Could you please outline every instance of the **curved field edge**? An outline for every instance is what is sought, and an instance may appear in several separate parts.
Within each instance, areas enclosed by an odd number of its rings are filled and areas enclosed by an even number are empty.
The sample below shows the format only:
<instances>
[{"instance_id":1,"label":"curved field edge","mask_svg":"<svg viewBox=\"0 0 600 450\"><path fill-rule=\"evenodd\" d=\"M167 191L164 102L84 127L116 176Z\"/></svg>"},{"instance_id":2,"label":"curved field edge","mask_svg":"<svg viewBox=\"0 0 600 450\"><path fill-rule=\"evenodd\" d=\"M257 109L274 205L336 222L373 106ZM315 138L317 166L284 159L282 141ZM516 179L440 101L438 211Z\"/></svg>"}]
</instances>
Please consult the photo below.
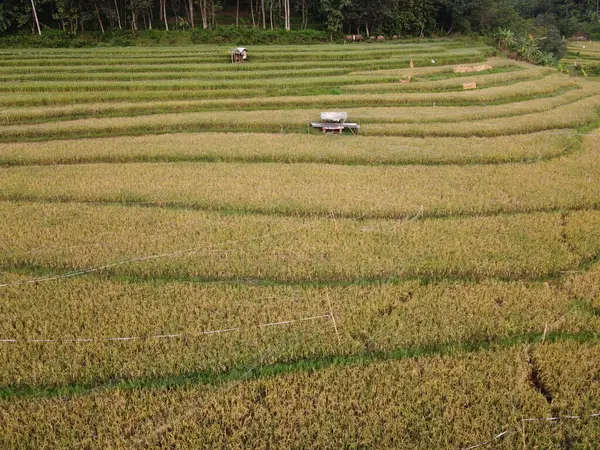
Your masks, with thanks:
<instances>
[{"instance_id":1,"label":"curved field edge","mask_svg":"<svg viewBox=\"0 0 600 450\"><path fill-rule=\"evenodd\" d=\"M270 106L288 107L292 105L314 105L318 106L335 105L346 107L368 105L376 106L382 104L393 106L412 105L416 104L427 106L435 104L452 106L452 105L505 103L554 95L556 92L579 88L580 84L561 75L553 74L544 78L544 84L539 81L523 81L504 86L490 87L480 90L473 90L462 92L405 93L371 94L342 94L337 90L333 96L330 88L324 89L314 87L307 90L287 89L283 88L279 91L267 89L215 91L167 92L158 91L150 92L105 92L37 94L3 95L0 99L0 105L5 107L20 106L43 106L90 103L135 102L187 100L202 100L214 109L223 106L243 107Z\"/></svg>"},{"instance_id":2,"label":"curved field edge","mask_svg":"<svg viewBox=\"0 0 600 450\"><path fill-rule=\"evenodd\" d=\"M240 281L249 280L294 284L331 282L344 283L371 280L462 278L541 279L591 263L597 258L597 212L545 213L498 217L447 220L399 221L324 219L273 218L258 216L235 216L177 211L70 205L4 205L2 235L13 236L11 247L2 252L2 266L7 270L38 270L45 268L57 272L103 267L102 274L145 278L190 279L198 281ZM447 247L440 245L439 237L451 233L456 237ZM141 257L162 254L168 257L137 261ZM16 229L24 219L31 225L25 230ZM37 244L44 235L45 247L39 251ZM94 245L99 239L104 243L100 246ZM205 243L198 248L197 239ZM34 219L42 210L44 216Z\"/></svg>"},{"instance_id":3,"label":"curved field edge","mask_svg":"<svg viewBox=\"0 0 600 450\"><path fill-rule=\"evenodd\" d=\"M416 217L439 217L484 216L541 211L572 210L598 207L598 187L593 181L598 175L598 148L593 133L585 138L582 150L548 161L500 165L446 166L365 166L264 163L161 163L93 164L54 166L18 167L2 169L0 198L5 201L66 202L152 206L243 214L247 213L286 217L326 217L331 215L342 218L398 219ZM168 183L155 183L160 179L167 179ZM425 181L436 179L435 185Z\"/></svg>"},{"instance_id":4,"label":"curved field edge","mask_svg":"<svg viewBox=\"0 0 600 450\"><path fill-rule=\"evenodd\" d=\"M11 338L17 341L0 343L1 384L20 391L41 388L105 384L109 380L165 379L180 378L172 374L193 373L204 379L217 379L248 366L259 352L270 350L261 359L264 364L295 365L299 359L304 362L397 354L420 356L443 349L475 348L500 342L514 343L522 338L551 339L547 336L596 336L600 315L597 310L597 294L579 294L586 287L593 289L599 273L597 264L587 272L565 273L555 280L535 283L486 281L478 282L438 282L406 281L396 284L357 285L342 287L207 285L154 280L142 283L101 279L56 280L52 283L4 288L6 320L0 327L0 338ZM206 330L226 328L230 333L205 336ZM107 342L120 336L136 336L132 342ZM154 334L184 333L167 339L155 339ZM279 327L261 328L258 324L267 322L284 323ZM306 322L301 319L326 313L330 315ZM91 340L82 344L69 341L81 338ZM26 339L43 340L36 344Z\"/></svg>"},{"instance_id":5,"label":"curved field edge","mask_svg":"<svg viewBox=\"0 0 600 450\"><path fill-rule=\"evenodd\" d=\"M549 160L580 150L580 143L573 129L573 136L548 133L492 138L439 138L341 137L337 139L311 135L233 134L216 133L161 135L78 140L0 144L0 166L64 165L93 163L184 162L303 163L353 165L433 165L456 164L500 164L517 162Z\"/></svg>"},{"instance_id":6,"label":"curved field edge","mask_svg":"<svg viewBox=\"0 0 600 450\"><path fill-rule=\"evenodd\" d=\"M36 124L7 125L1 128L2 134L0 141L13 141L33 139L54 139L98 136L200 131L242 131L311 133L310 122L319 111L304 111L284 110L282 111L251 111L232 113L212 113L208 112L177 114L162 114L134 117L74 120ZM459 123L400 124L396 123L378 124L376 115L363 126L363 133L370 135L393 135L422 137L427 136L498 136L530 133L554 129L577 128L591 124L597 119L600 96L596 95L566 104L547 111L522 114L517 124L511 116Z\"/></svg>"},{"instance_id":7,"label":"curved field edge","mask_svg":"<svg viewBox=\"0 0 600 450\"><path fill-rule=\"evenodd\" d=\"M361 123L379 122L392 123L429 123L487 119L497 117L513 117L535 112L541 112L575 102L583 98L593 96L597 89L588 84L577 89L561 90L550 96L515 102L482 106L441 106L424 108L419 106L405 107L394 107L379 103L376 108L352 108L348 110L350 117ZM65 121L88 118L134 117L168 113L175 114L211 111L211 105L203 101L173 101L165 102L98 104L87 105L83 104L66 107L24 108L13 108L6 110L0 119L0 125L32 124L53 121ZM260 111L261 115L269 119L269 114L284 114L287 122L293 115L288 111L293 108L294 114L300 121L295 126L304 126L307 117L318 118L319 109L300 109L291 105L280 104L280 109L269 111L266 107L245 108L235 107L235 113L225 113L231 108L225 103L219 105L218 118L230 122L240 120L239 111ZM368 105L371 101L370 96L364 96L364 104Z\"/></svg>"},{"instance_id":8,"label":"curved field edge","mask_svg":"<svg viewBox=\"0 0 600 450\"><path fill-rule=\"evenodd\" d=\"M266 365L241 367L226 373L216 374L208 372L189 373L158 378L153 377L127 380L117 380L104 384L73 384L65 386L24 386L14 387L6 386L0 387L0 399L27 398L41 397L45 398L89 395L99 391L121 391L145 389L169 390L197 385L212 385L282 376L293 373L303 372L310 373L331 368L351 366L361 366L388 361L434 357L455 357L466 354L515 348L545 343L549 345L554 343L569 342L600 344L600 335L596 333L558 333L552 332L544 334L543 330L537 333L516 334L508 337L496 340L485 339L477 341L467 341L438 344L422 347L400 348L387 352L377 352L346 356L333 356L316 359L300 359L296 361Z\"/></svg>"}]
</instances>

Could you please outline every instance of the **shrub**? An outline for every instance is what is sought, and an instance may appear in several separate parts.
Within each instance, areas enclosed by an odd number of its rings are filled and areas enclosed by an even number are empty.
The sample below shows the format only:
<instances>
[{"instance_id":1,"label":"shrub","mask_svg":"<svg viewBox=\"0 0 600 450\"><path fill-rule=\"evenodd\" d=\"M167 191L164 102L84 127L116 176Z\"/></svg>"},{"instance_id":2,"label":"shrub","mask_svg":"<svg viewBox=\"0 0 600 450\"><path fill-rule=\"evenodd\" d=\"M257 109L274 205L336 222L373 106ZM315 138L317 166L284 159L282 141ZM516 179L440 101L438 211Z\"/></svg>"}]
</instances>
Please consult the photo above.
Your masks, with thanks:
<instances>
[{"instance_id":1,"label":"shrub","mask_svg":"<svg viewBox=\"0 0 600 450\"><path fill-rule=\"evenodd\" d=\"M225 26L209 30L195 29L191 31L191 42L197 44L208 44L225 43L251 45L252 44L306 44L324 42L329 41L329 34L325 32L313 30L300 30L296 31L274 30L264 30L257 28L245 28L247 27L236 28L232 26Z\"/></svg>"},{"instance_id":2,"label":"shrub","mask_svg":"<svg viewBox=\"0 0 600 450\"><path fill-rule=\"evenodd\" d=\"M81 39L59 30L45 30L41 36L27 33L21 33L14 35L0 38L0 47L24 47L47 48L76 48L89 47L94 45L92 42Z\"/></svg>"},{"instance_id":3,"label":"shrub","mask_svg":"<svg viewBox=\"0 0 600 450\"><path fill-rule=\"evenodd\" d=\"M563 57L566 52L566 44L565 40L561 35L557 27L551 26L547 30L544 38L540 39L539 44L540 50L545 53L549 53L553 54L554 58L559 59Z\"/></svg>"}]
</instances>

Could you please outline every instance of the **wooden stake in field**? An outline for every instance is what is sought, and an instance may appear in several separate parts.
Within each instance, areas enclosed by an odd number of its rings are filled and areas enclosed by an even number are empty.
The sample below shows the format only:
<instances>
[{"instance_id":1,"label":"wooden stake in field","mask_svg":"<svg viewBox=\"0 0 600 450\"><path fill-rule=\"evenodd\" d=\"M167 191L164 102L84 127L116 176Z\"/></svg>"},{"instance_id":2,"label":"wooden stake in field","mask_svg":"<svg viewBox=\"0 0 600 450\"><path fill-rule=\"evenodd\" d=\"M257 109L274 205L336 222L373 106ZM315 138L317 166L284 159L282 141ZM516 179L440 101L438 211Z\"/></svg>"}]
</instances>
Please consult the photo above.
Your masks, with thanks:
<instances>
[{"instance_id":1,"label":"wooden stake in field","mask_svg":"<svg viewBox=\"0 0 600 450\"><path fill-rule=\"evenodd\" d=\"M330 300L329 294L327 293L326 292L326 297L328 304L329 309L331 318L337 338L338 341L338 345L341 347L342 344L340 335L337 326L335 318Z\"/></svg>"}]
</instances>

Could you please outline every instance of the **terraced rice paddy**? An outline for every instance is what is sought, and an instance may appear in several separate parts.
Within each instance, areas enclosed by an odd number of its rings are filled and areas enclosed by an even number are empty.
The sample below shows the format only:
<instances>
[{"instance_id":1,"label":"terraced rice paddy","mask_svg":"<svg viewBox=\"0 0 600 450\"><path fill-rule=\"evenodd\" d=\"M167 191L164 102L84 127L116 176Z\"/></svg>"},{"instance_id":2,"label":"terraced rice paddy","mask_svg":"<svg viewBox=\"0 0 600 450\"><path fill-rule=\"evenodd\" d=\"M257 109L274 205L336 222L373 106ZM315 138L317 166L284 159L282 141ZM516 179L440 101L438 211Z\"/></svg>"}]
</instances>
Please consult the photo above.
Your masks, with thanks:
<instances>
[{"instance_id":1,"label":"terraced rice paddy","mask_svg":"<svg viewBox=\"0 0 600 450\"><path fill-rule=\"evenodd\" d=\"M600 76L600 42L582 41L584 42L571 42L568 47L568 52L566 56L563 60L563 63L576 68L583 69L586 75Z\"/></svg>"},{"instance_id":2,"label":"terraced rice paddy","mask_svg":"<svg viewBox=\"0 0 600 450\"><path fill-rule=\"evenodd\" d=\"M252 48L248 64L230 65L225 47L58 50L5 50L0 53L0 432L1 448L247 448L464 448L496 438L488 448L594 448L600 439L600 189L600 82L491 56L492 48L456 41ZM324 110L345 110L361 127L360 135L329 136L312 131L309 125ZM482 72L454 73L456 65L474 66L484 62L493 67ZM462 87L476 81L475 91Z\"/></svg>"}]
</instances>

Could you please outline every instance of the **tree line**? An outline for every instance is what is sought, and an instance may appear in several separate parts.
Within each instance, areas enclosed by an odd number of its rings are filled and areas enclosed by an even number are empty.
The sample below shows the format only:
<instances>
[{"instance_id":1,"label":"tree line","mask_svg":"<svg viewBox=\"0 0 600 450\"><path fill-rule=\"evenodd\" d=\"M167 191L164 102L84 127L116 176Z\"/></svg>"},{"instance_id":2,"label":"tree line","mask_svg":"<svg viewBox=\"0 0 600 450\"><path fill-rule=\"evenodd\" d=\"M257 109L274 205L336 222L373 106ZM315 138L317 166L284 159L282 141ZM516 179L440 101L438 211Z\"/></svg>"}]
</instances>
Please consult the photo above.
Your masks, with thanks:
<instances>
[{"instance_id":1,"label":"tree line","mask_svg":"<svg viewBox=\"0 0 600 450\"><path fill-rule=\"evenodd\" d=\"M134 32L153 29L176 30L200 28L213 29L219 25L291 30L312 28L367 36L382 34L408 36L440 35L458 33L471 33L484 34L499 28L524 29L534 26L556 29L561 35L570 35L577 31L582 23L598 23L600 16L600 0L4 0L0 7L0 33L7 34L25 30L41 35L46 30L58 29L73 35L90 31L104 33L110 30L130 30Z\"/></svg>"}]
</instances>

